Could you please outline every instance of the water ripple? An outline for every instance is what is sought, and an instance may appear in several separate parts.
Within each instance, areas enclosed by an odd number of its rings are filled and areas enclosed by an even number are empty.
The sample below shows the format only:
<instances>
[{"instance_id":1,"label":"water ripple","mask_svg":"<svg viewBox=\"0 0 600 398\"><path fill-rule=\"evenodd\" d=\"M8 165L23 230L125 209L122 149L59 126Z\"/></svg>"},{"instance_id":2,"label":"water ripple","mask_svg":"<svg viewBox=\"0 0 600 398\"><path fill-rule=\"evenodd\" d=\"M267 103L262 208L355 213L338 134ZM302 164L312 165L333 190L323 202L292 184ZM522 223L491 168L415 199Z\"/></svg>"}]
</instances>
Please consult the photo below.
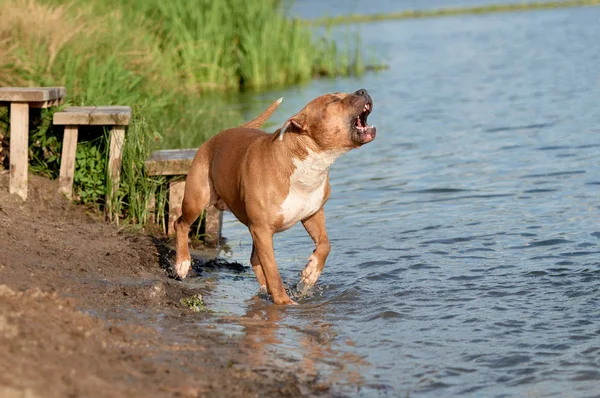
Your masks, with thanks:
<instances>
[{"instance_id":1,"label":"water ripple","mask_svg":"<svg viewBox=\"0 0 600 398\"><path fill-rule=\"evenodd\" d=\"M586 171L584 170L578 170L576 171L567 171L555 172L551 172L540 174L535 174L525 175L519 178L530 178L551 177L561 177L566 176L577 175L586 173Z\"/></svg>"},{"instance_id":2,"label":"water ripple","mask_svg":"<svg viewBox=\"0 0 600 398\"><path fill-rule=\"evenodd\" d=\"M485 132L494 133L499 132L516 131L521 130L540 129L553 126L554 123L549 122L547 123L538 123L520 126L509 126L493 128L489 128L484 130Z\"/></svg>"},{"instance_id":3,"label":"water ripple","mask_svg":"<svg viewBox=\"0 0 600 398\"><path fill-rule=\"evenodd\" d=\"M397 312L389 310L388 310L377 313L376 315L375 315L365 320L368 321L372 321L378 319L388 320L389 319L396 319L403 318L403 315Z\"/></svg>"}]
</instances>

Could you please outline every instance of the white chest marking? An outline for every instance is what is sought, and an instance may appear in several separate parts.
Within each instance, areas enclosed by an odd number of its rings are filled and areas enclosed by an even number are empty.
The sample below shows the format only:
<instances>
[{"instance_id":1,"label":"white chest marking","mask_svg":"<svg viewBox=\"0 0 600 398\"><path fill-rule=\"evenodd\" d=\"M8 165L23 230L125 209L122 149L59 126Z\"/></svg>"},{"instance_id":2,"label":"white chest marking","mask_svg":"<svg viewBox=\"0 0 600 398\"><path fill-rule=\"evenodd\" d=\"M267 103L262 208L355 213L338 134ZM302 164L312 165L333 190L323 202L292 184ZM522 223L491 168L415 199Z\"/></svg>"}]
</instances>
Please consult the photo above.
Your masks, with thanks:
<instances>
[{"instance_id":1,"label":"white chest marking","mask_svg":"<svg viewBox=\"0 0 600 398\"><path fill-rule=\"evenodd\" d=\"M325 189L329 168L338 157L347 151L347 149L325 151L317 153L308 149L308 156L303 160L294 158L293 162L296 168L290 177L290 188L287 196L281 206L281 213L284 218L281 230L288 229L296 223L304 219L317 212L323 204L325 193Z\"/></svg>"}]
</instances>

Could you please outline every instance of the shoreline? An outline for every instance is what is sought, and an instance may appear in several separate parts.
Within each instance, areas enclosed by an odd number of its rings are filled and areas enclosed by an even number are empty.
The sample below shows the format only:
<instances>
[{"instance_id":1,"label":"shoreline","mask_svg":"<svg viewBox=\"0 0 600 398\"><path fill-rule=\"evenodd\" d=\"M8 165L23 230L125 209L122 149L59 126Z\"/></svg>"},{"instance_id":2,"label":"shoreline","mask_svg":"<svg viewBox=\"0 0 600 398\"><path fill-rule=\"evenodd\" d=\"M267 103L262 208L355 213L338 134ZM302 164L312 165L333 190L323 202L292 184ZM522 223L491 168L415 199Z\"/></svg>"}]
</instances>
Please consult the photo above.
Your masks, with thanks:
<instances>
[{"instance_id":1,"label":"shoreline","mask_svg":"<svg viewBox=\"0 0 600 398\"><path fill-rule=\"evenodd\" d=\"M318 18L308 22L314 26L328 26L358 23L366 23L382 21L447 17L463 15L476 15L500 13L524 11L545 10L562 8L589 7L600 6L600 0L568 0L564 1L558 1L519 3L493 4L469 7L413 10L406 10L398 12L367 14L354 14L331 17Z\"/></svg>"},{"instance_id":2,"label":"shoreline","mask_svg":"<svg viewBox=\"0 0 600 398\"><path fill-rule=\"evenodd\" d=\"M0 396L29 397L58 397L75 395L101 397L161 396L296 396L301 395L320 396L330 391L326 383L294 366L278 367L267 363L258 367L250 363L254 353L238 339L227 337L216 328L201 328L196 324L213 316L208 312L194 312L180 303L180 299L198 294L210 295L210 287L193 288L167 277L164 261L167 249L156 239L123 231L114 226L99 222L97 215L82 206L73 205L57 193L57 182L30 175L30 198L26 203L7 192L8 174L0 174L0 337L0 345L7 348L0 356Z\"/></svg>"}]
</instances>

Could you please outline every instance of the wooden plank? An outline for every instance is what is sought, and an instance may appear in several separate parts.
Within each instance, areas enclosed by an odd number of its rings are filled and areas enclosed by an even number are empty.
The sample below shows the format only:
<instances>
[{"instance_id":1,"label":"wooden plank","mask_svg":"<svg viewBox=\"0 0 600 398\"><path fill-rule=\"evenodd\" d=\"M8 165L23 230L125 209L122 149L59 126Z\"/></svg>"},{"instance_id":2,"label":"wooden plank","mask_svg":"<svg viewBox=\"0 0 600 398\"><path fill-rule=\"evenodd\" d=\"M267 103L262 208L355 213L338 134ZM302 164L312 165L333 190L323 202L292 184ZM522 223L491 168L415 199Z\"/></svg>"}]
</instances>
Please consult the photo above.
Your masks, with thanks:
<instances>
[{"instance_id":1,"label":"wooden plank","mask_svg":"<svg viewBox=\"0 0 600 398\"><path fill-rule=\"evenodd\" d=\"M0 101L13 102L41 102L50 101L66 97L66 87L0 87Z\"/></svg>"},{"instance_id":2,"label":"wooden plank","mask_svg":"<svg viewBox=\"0 0 600 398\"><path fill-rule=\"evenodd\" d=\"M107 125L109 126L118 125L122 126L129 125L131 120L131 108L127 106L90 106L78 107L66 107L63 111L55 113L53 121L54 125Z\"/></svg>"},{"instance_id":3,"label":"wooden plank","mask_svg":"<svg viewBox=\"0 0 600 398\"><path fill-rule=\"evenodd\" d=\"M29 112L29 107L27 103L12 103L10 107L10 175L9 192L19 195L23 200L27 199L28 157Z\"/></svg>"},{"instance_id":4,"label":"wooden plank","mask_svg":"<svg viewBox=\"0 0 600 398\"><path fill-rule=\"evenodd\" d=\"M180 180L172 181L169 187L169 218L167 231L169 235L173 235L175 233L174 224L177 219L181 216L182 212L182 205L185 192L185 178Z\"/></svg>"},{"instance_id":5,"label":"wooden plank","mask_svg":"<svg viewBox=\"0 0 600 398\"><path fill-rule=\"evenodd\" d=\"M187 149L167 150L155 151L148 160L145 161L146 172L150 175L186 175L191 167L195 155L198 149L194 148L195 149Z\"/></svg>"},{"instance_id":6,"label":"wooden plank","mask_svg":"<svg viewBox=\"0 0 600 398\"><path fill-rule=\"evenodd\" d=\"M129 125L131 120L131 108L128 106L97 106L90 114L90 118L89 125L118 125L122 126Z\"/></svg>"},{"instance_id":7,"label":"wooden plank","mask_svg":"<svg viewBox=\"0 0 600 398\"><path fill-rule=\"evenodd\" d=\"M190 159L186 159L169 161L154 162L150 162L146 161L145 164L148 175L186 175L189 171L192 164L193 158Z\"/></svg>"},{"instance_id":8,"label":"wooden plank","mask_svg":"<svg viewBox=\"0 0 600 398\"><path fill-rule=\"evenodd\" d=\"M221 236L222 224L223 212L214 207L213 205L206 209L205 228L204 244L211 247L217 247L219 243Z\"/></svg>"},{"instance_id":9,"label":"wooden plank","mask_svg":"<svg viewBox=\"0 0 600 398\"><path fill-rule=\"evenodd\" d=\"M72 197L73 180L75 167L78 132L78 126L67 126L64 131L64 135L60 165L59 191L65 194L70 200Z\"/></svg>"},{"instance_id":10,"label":"wooden plank","mask_svg":"<svg viewBox=\"0 0 600 398\"><path fill-rule=\"evenodd\" d=\"M53 117L53 125L89 125L90 121L90 114L96 107L66 107L63 111L55 113Z\"/></svg>"}]
</instances>

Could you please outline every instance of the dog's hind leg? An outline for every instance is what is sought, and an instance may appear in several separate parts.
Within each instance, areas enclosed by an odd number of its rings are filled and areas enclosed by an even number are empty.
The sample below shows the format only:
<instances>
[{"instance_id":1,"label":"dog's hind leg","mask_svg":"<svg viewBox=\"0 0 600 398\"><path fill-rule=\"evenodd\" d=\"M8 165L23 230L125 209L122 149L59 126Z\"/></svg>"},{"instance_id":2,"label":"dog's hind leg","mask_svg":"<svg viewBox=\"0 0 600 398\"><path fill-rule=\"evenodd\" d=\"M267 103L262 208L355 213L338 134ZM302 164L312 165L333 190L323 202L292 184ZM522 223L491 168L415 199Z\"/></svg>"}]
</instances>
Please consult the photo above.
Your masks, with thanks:
<instances>
[{"instance_id":1,"label":"dog's hind leg","mask_svg":"<svg viewBox=\"0 0 600 398\"><path fill-rule=\"evenodd\" d=\"M309 262L301 273L301 279L296 288L303 294L304 294L316 283L323 270L327 257L330 251L330 244L326 230L325 217L323 207L316 213L302 221L304 227L316 245L315 249L309 258Z\"/></svg>"},{"instance_id":2,"label":"dog's hind leg","mask_svg":"<svg viewBox=\"0 0 600 398\"><path fill-rule=\"evenodd\" d=\"M185 278L191 265L191 259L188 242L188 237L191 225L205 209L209 206L211 199L211 191L212 191L208 176L208 169L205 167L192 167L186 181L186 185L182 208L182 214L175 223L176 239L176 252L175 271L180 278Z\"/></svg>"}]
</instances>

